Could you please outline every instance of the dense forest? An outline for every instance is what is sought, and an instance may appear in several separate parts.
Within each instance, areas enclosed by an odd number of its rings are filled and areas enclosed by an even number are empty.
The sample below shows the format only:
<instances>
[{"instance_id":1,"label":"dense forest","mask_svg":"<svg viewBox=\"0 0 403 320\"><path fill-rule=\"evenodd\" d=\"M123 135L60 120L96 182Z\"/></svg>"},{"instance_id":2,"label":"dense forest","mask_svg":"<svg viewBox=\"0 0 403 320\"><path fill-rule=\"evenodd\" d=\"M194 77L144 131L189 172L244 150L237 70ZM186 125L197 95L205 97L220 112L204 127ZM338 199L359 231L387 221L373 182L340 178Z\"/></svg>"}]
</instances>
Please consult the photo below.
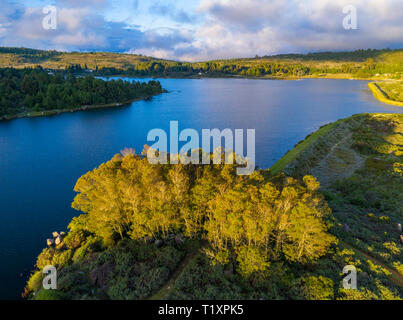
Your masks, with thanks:
<instances>
[{"instance_id":1,"label":"dense forest","mask_svg":"<svg viewBox=\"0 0 403 320\"><path fill-rule=\"evenodd\" d=\"M270 170L258 170L250 176L237 176L233 165L153 165L130 149L126 149L109 161L81 177L74 188L77 193L72 206L83 213L71 221L67 235L56 245L52 245L42 251L24 293L25 297L37 299L322 299L401 299L403 294L402 246L400 242L402 211L402 115L371 115L363 114L339 122L327 133L309 147L281 173L272 174ZM59 271L58 290L41 290L43 275L41 270L47 265L56 265ZM358 290L347 290L342 287L343 269L345 265L354 265L358 272ZM173 273L179 268L184 269L172 279ZM169 288L164 285L172 280Z\"/></svg>"},{"instance_id":2,"label":"dense forest","mask_svg":"<svg viewBox=\"0 0 403 320\"><path fill-rule=\"evenodd\" d=\"M0 117L5 116L9 116L34 112L54 110L73 109L93 105L100 105L112 103L123 103L135 99L143 97L149 97L162 92L161 84L157 81L149 81L148 83L132 82L117 80L106 81L89 76L80 77L70 74L47 72L39 67L34 69L14 69L10 68L0 69Z\"/></svg>"}]
</instances>

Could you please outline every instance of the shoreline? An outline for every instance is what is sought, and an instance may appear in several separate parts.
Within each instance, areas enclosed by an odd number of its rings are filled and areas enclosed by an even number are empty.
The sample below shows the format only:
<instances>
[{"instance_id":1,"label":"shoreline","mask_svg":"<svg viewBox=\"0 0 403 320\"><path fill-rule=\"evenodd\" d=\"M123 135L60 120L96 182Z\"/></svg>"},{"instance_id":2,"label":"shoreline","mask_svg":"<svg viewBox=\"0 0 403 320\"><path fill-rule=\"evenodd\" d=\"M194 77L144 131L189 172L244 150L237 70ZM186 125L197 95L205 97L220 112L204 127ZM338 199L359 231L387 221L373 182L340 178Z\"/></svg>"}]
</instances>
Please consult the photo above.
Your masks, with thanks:
<instances>
[{"instance_id":1,"label":"shoreline","mask_svg":"<svg viewBox=\"0 0 403 320\"><path fill-rule=\"evenodd\" d=\"M28 112L26 113L0 117L0 121L5 121L25 118L29 118L44 117L58 115L65 113L70 113L82 111L87 111L91 110L113 108L124 107L134 102L148 100L155 96L159 95L163 93L168 93L164 89L162 92L153 95L140 97L138 98L129 100L125 102L117 103L113 103L98 105L87 105L76 108L62 109L47 110L41 111Z\"/></svg>"},{"instance_id":2,"label":"shoreline","mask_svg":"<svg viewBox=\"0 0 403 320\"><path fill-rule=\"evenodd\" d=\"M403 102L398 101L389 99L386 93L380 88L376 82L372 82L367 84L374 97L378 100L386 104L403 107Z\"/></svg>"}]
</instances>

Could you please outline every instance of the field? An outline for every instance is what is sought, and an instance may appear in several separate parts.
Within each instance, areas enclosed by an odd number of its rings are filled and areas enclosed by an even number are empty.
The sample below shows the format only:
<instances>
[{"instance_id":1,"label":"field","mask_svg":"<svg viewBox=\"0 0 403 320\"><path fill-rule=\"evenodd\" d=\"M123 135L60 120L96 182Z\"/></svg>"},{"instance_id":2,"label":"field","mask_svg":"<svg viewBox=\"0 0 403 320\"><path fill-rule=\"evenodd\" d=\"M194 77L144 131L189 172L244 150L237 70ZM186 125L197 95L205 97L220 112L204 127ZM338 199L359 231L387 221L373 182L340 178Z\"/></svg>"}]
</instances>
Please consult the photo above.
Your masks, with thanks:
<instances>
[{"instance_id":1,"label":"field","mask_svg":"<svg viewBox=\"0 0 403 320\"><path fill-rule=\"evenodd\" d=\"M386 94L389 99L394 101L401 102L402 102L403 105L403 83L401 82L392 83L386 82L380 82L382 83L377 83L378 87Z\"/></svg>"}]
</instances>

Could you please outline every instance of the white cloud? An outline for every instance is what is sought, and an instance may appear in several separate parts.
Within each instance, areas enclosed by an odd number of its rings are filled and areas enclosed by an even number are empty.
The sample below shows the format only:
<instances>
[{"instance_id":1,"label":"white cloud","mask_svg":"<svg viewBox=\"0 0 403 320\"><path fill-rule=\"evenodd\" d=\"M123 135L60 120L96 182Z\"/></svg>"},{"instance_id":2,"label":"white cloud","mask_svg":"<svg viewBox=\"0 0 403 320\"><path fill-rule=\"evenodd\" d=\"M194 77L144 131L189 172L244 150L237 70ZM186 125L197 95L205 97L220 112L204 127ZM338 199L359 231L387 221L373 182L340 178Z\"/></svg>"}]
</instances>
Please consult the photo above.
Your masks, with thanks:
<instances>
[{"instance_id":1,"label":"white cloud","mask_svg":"<svg viewBox=\"0 0 403 320\"><path fill-rule=\"evenodd\" d=\"M285 52L304 52L318 50L350 50L362 48L368 48L401 47L403 30L403 0L312 0L302 1L292 0L288 1L280 0L267 1L261 0L202 0L198 10L207 15L207 22L196 31L194 46L200 50L200 54L192 59L204 59L271 54ZM342 26L344 15L342 11L345 5L354 5L357 9L359 25L359 30L344 30Z\"/></svg>"},{"instance_id":2,"label":"white cloud","mask_svg":"<svg viewBox=\"0 0 403 320\"><path fill-rule=\"evenodd\" d=\"M403 1L399 0L236 0L201 0L198 8L186 11L181 7L173 7L168 10L163 6L159 10L153 9L147 14L163 15L175 22L163 28L153 25L152 21L140 26L128 25L125 21L111 20L107 21L106 14L111 5L116 7L116 3L111 0L55 0L58 11L58 30L43 30L42 25L43 14L42 8L29 6L28 0L25 6L9 0L2 0L0 7L0 45L15 46L27 46L46 49L53 48L68 50L85 50L132 51L162 58L189 60L201 60L221 58L244 57L289 52L303 52L323 50L350 50L362 48L403 47ZM358 15L358 30L344 30L342 26L344 15L342 11L343 7L350 4L356 6ZM133 8L141 7L143 0L137 0ZM197 23L192 26L190 17L196 17Z\"/></svg>"}]
</instances>

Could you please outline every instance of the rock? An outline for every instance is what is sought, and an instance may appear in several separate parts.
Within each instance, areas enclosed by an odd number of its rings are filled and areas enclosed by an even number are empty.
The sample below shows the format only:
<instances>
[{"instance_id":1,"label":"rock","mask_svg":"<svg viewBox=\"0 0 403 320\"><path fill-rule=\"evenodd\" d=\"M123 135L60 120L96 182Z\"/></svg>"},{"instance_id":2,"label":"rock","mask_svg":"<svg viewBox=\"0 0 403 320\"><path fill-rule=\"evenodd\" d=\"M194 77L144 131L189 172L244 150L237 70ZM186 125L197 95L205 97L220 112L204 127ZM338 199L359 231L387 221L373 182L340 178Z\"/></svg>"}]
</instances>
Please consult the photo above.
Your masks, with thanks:
<instances>
[{"instance_id":1,"label":"rock","mask_svg":"<svg viewBox=\"0 0 403 320\"><path fill-rule=\"evenodd\" d=\"M163 245L163 241L161 240L155 240L155 244L157 247L161 247Z\"/></svg>"},{"instance_id":2,"label":"rock","mask_svg":"<svg viewBox=\"0 0 403 320\"><path fill-rule=\"evenodd\" d=\"M402 231L402 226L400 223L396 225L396 227L397 231L401 233Z\"/></svg>"},{"instance_id":3,"label":"rock","mask_svg":"<svg viewBox=\"0 0 403 320\"><path fill-rule=\"evenodd\" d=\"M48 246L52 246L54 244L54 240L52 239L47 239L46 242Z\"/></svg>"},{"instance_id":4,"label":"rock","mask_svg":"<svg viewBox=\"0 0 403 320\"><path fill-rule=\"evenodd\" d=\"M55 240L55 244L58 245L63 241L63 239L60 235L56 237Z\"/></svg>"},{"instance_id":5,"label":"rock","mask_svg":"<svg viewBox=\"0 0 403 320\"><path fill-rule=\"evenodd\" d=\"M63 237L67 234L63 231L62 232L61 231L59 235L62 237Z\"/></svg>"},{"instance_id":6,"label":"rock","mask_svg":"<svg viewBox=\"0 0 403 320\"><path fill-rule=\"evenodd\" d=\"M343 230L346 232L350 232L350 228L349 225L345 224L343 224Z\"/></svg>"},{"instance_id":7,"label":"rock","mask_svg":"<svg viewBox=\"0 0 403 320\"><path fill-rule=\"evenodd\" d=\"M184 236L182 235L184 234L179 234L175 236L175 240L176 244L180 245L184 244L185 240Z\"/></svg>"},{"instance_id":8,"label":"rock","mask_svg":"<svg viewBox=\"0 0 403 320\"><path fill-rule=\"evenodd\" d=\"M143 239L146 244L148 244L152 243L153 239L152 237L148 236L144 238Z\"/></svg>"},{"instance_id":9,"label":"rock","mask_svg":"<svg viewBox=\"0 0 403 320\"><path fill-rule=\"evenodd\" d=\"M53 238L57 238L59 235L59 233L55 231L55 232L52 233Z\"/></svg>"}]
</instances>

